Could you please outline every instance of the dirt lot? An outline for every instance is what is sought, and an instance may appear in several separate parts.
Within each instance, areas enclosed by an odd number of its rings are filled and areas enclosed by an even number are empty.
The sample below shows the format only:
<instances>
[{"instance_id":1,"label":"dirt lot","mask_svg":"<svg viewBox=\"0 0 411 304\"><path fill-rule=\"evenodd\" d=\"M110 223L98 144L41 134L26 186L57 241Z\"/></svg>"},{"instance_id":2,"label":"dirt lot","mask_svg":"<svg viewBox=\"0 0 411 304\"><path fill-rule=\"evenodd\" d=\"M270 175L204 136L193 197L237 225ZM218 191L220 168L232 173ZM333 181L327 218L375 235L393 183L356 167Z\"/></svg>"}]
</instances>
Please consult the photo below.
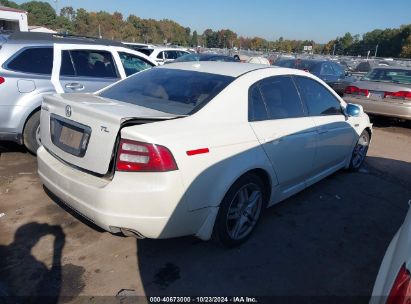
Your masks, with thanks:
<instances>
[{"instance_id":1,"label":"dirt lot","mask_svg":"<svg viewBox=\"0 0 411 304\"><path fill-rule=\"evenodd\" d=\"M229 250L221 248L212 242L203 242L191 237L168 240L137 240L113 235L96 229L66 211L46 194L36 173L36 159L16 146L3 143L0 161L0 213L4 213L0 218L0 294L25 295L48 295L50 302L74 302L124 298L112 298L123 289L128 289L119 294L156 296L163 295L229 295L260 296L265 295L288 296L363 296L359 302L367 302L381 261L390 240L403 221L411 195L411 126L380 120L375 128L372 145L365 165L359 173L339 172L286 201L268 210L256 232L248 242L239 248ZM97 296L112 296L107 298Z\"/></svg>"}]
</instances>

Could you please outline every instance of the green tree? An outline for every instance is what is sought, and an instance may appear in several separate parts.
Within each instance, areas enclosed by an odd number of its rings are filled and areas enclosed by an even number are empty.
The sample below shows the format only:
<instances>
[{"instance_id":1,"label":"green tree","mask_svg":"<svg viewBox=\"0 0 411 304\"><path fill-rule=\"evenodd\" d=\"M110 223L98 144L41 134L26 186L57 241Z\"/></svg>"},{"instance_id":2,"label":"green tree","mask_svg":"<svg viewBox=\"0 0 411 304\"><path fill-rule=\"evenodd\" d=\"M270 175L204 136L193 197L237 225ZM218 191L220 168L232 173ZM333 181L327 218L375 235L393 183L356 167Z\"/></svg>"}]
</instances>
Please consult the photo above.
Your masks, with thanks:
<instances>
[{"instance_id":1,"label":"green tree","mask_svg":"<svg viewBox=\"0 0 411 304\"><path fill-rule=\"evenodd\" d=\"M198 42L198 35L196 30L194 30L193 33L191 40L191 46L193 47L197 47L199 43Z\"/></svg>"},{"instance_id":2,"label":"green tree","mask_svg":"<svg viewBox=\"0 0 411 304\"><path fill-rule=\"evenodd\" d=\"M50 4L46 2L34 1L23 3L20 7L24 10L28 12L28 21L30 25L34 25L50 27L54 28L56 21L56 13Z\"/></svg>"},{"instance_id":3,"label":"green tree","mask_svg":"<svg viewBox=\"0 0 411 304\"><path fill-rule=\"evenodd\" d=\"M20 9L20 6L18 4L13 1L5 0L0 0L0 5L5 6L11 8Z\"/></svg>"},{"instance_id":4,"label":"green tree","mask_svg":"<svg viewBox=\"0 0 411 304\"><path fill-rule=\"evenodd\" d=\"M74 30L76 34L81 35L89 35L90 27L90 20L89 13L84 9L81 8L76 11L76 16L74 22Z\"/></svg>"},{"instance_id":5,"label":"green tree","mask_svg":"<svg viewBox=\"0 0 411 304\"><path fill-rule=\"evenodd\" d=\"M74 11L73 7L69 6L70 7L63 7L60 11L60 16L63 17L67 18L70 22L73 22L75 19L75 9Z\"/></svg>"}]
</instances>

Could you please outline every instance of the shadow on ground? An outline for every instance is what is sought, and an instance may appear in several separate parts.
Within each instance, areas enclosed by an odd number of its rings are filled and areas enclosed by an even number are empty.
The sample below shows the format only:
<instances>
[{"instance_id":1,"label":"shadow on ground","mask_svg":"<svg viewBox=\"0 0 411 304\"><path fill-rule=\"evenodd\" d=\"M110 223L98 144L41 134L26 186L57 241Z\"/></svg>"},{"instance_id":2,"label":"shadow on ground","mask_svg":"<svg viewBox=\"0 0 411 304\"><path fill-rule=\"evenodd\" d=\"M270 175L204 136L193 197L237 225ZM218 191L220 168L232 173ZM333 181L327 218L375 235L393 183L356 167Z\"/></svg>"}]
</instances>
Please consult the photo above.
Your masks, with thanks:
<instances>
[{"instance_id":1,"label":"shadow on ground","mask_svg":"<svg viewBox=\"0 0 411 304\"><path fill-rule=\"evenodd\" d=\"M0 154L3 153L17 152L28 153L26 148L24 146L11 142L0 141Z\"/></svg>"},{"instance_id":2,"label":"shadow on ground","mask_svg":"<svg viewBox=\"0 0 411 304\"><path fill-rule=\"evenodd\" d=\"M404 219L411 196L411 189L386 177L380 167L401 168L411 173L411 163L387 159L368 157L365 165L359 173L338 172L295 196L267 210L259 226L248 242L236 249L225 249L212 242L203 242L191 237L166 240L137 240L138 266L146 295L151 296L167 295L216 296L230 295L235 296L340 296L343 302L352 302L354 296L362 296L354 301L367 303L383 256L390 241ZM372 166L378 164L377 169Z\"/></svg>"},{"instance_id":3,"label":"shadow on ground","mask_svg":"<svg viewBox=\"0 0 411 304\"><path fill-rule=\"evenodd\" d=\"M399 119L382 116L378 116L370 115L370 119L374 126L380 128L402 128L411 129L411 120L401 120Z\"/></svg>"},{"instance_id":4,"label":"shadow on ground","mask_svg":"<svg viewBox=\"0 0 411 304\"><path fill-rule=\"evenodd\" d=\"M62 284L62 271L61 260L62 252L65 242L65 235L60 226L54 226L32 222L22 226L16 231L13 243L7 246L0 246L0 283L0 299L7 300L5 303L33 303L38 302L57 303ZM48 235L54 236L54 241L52 247L52 259L50 266L36 259L32 254L33 247L44 237Z\"/></svg>"}]
</instances>

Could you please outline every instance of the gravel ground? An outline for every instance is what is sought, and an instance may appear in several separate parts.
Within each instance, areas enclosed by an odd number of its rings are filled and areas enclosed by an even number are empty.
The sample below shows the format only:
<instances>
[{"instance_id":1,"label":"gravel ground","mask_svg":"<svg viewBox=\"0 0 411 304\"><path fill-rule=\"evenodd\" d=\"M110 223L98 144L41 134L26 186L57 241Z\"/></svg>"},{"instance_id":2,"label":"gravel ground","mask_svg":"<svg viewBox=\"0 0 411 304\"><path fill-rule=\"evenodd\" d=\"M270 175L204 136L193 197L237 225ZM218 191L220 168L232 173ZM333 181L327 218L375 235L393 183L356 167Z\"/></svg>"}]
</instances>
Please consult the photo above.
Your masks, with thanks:
<instances>
[{"instance_id":1,"label":"gravel ground","mask_svg":"<svg viewBox=\"0 0 411 304\"><path fill-rule=\"evenodd\" d=\"M345 302L357 295L356 301L366 303L369 298L379 266L389 242L403 221L411 195L411 124L377 120L371 146L365 166L357 173L338 172L295 196L267 210L261 223L250 240L239 248L226 250L211 242L203 242L191 237L167 240L139 240L112 235L96 228L68 212L44 191L36 172L36 158L13 144L0 144L0 293L20 296L47 295L50 303L128 301L125 295L152 296L238 295L249 296L339 296ZM23 304L28 298L19 298ZM133 298L142 302L146 299Z\"/></svg>"}]
</instances>

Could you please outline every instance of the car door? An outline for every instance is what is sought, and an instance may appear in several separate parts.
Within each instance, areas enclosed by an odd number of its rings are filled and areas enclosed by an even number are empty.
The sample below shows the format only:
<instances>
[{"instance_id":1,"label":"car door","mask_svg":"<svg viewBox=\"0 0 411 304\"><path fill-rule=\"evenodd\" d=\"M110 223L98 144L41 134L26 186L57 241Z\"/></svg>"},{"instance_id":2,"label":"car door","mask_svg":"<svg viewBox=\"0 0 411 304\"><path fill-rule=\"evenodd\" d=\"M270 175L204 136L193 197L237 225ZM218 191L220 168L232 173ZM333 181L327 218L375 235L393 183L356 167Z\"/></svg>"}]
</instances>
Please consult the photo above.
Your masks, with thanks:
<instances>
[{"instance_id":1,"label":"car door","mask_svg":"<svg viewBox=\"0 0 411 304\"><path fill-rule=\"evenodd\" d=\"M306 113L294 83L290 76L275 76L259 81L250 88L249 93L249 121L259 141L262 145L274 168L281 188L283 198L289 196L305 187L305 179L311 174L316 148L316 138L317 134L314 122Z\"/></svg>"},{"instance_id":2,"label":"car door","mask_svg":"<svg viewBox=\"0 0 411 304\"><path fill-rule=\"evenodd\" d=\"M338 98L327 88L319 82L311 78L300 76L293 76L300 92L300 95L307 108L309 114L315 124L318 136L316 156L314 162L314 170L315 174L326 174L327 170L333 170L337 167L341 167L351 153L352 146L355 136L355 132L343 112L343 109Z\"/></svg>"},{"instance_id":3,"label":"car door","mask_svg":"<svg viewBox=\"0 0 411 304\"><path fill-rule=\"evenodd\" d=\"M54 58L52 76L52 81L55 88L58 93L89 92L94 92L103 88L121 79L126 77L120 58L113 47L107 46L94 45L54 44Z\"/></svg>"}]
</instances>

